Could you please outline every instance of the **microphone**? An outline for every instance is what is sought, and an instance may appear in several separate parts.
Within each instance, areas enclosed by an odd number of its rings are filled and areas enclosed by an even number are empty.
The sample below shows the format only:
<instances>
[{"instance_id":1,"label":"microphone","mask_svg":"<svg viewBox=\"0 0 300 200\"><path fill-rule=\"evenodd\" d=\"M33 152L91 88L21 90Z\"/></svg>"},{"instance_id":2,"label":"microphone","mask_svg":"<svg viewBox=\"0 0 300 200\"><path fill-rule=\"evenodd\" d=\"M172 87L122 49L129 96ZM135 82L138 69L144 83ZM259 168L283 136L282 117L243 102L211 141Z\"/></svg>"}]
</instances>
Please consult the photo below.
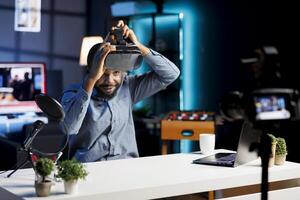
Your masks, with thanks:
<instances>
[{"instance_id":1,"label":"microphone","mask_svg":"<svg viewBox=\"0 0 300 200\"><path fill-rule=\"evenodd\" d=\"M40 120L38 120L33 123L33 128L30 134L26 139L23 144L23 149L27 150L31 145L31 144L36 136L42 129L44 127L45 123Z\"/></svg>"}]
</instances>

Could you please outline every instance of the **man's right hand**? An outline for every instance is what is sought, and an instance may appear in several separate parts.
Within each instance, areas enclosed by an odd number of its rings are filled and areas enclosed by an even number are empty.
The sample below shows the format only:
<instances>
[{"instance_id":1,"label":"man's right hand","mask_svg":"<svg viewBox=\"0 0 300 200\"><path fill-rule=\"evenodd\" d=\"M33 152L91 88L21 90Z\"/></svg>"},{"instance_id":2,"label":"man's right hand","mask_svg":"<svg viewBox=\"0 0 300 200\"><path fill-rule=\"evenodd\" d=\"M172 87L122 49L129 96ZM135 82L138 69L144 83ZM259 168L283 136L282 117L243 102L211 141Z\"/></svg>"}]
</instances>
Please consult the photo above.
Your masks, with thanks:
<instances>
[{"instance_id":1,"label":"man's right hand","mask_svg":"<svg viewBox=\"0 0 300 200\"><path fill-rule=\"evenodd\" d=\"M107 56L111 51L115 51L116 50L115 46L110 44L111 43L105 42L107 43L103 43L102 45L96 53L93 59L92 66L90 66L90 69L87 77L85 81L84 88L87 92L92 92L94 86L97 80L99 80L103 74L104 74L105 70L104 62Z\"/></svg>"},{"instance_id":2,"label":"man's right hand","mask_svg":"<svg viewBox=\"0 0 300 200\"><path fill-rule=\"evenodd\" d=\"M115 46L111 45L107 42L108 43L103 43L103 44L100 48L96 53L93 59L92 65L89 72L88 77L90 79L96 82L98 80L99 80L104 73L105 71L104 61L107 56L111 51L115 51Z\"/></svg>"}]
</instances>

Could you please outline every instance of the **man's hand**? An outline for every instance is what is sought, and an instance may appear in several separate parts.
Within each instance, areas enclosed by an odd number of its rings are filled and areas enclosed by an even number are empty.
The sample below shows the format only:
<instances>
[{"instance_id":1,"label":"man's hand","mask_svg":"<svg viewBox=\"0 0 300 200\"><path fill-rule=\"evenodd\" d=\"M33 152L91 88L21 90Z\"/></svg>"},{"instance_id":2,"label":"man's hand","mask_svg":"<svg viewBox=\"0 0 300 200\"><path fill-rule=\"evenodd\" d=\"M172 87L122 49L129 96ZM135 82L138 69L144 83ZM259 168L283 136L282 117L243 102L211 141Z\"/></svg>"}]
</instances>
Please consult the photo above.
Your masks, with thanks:
<instances>
[{"instance_id":1,"label":"man's hand","mask_svg":"<svg viewBox=\"0 0 300 200\"><path fill-rule=\"evenodd\" d=\"M87 92L91 92L97 80L99 80L104 73L105 71L105 65L104 67L105 60L107 56L111 51L115 51L116 50L115 46L110 44L111 43L105 42L107 43L103 43L103 44L96 53L93 59L92 65L90 68L90 70L86 79L83 87Z\"/></svg>"},{"instance_id":2,"label":"man's hand","mask_svg":"<svg viewBox=\"0 0 300 200\"><path fill-rule=\"evenodd\" d=\"M88 77L89 78L94 81L96 82L97 80L101 78L105 71L104 61L107 56L111 51L115 51L115 46L111 45L109 44L111 43L104 43L96 53L93 59L92 65L89 72Z\"/></svg>"},{"instance_id":3,"label":"man's hand","mask_svg":"<svg viewBox=\"0 0 300 200\"><path fill-rule=\"evenodd\" d=\"M116 27L112 27L112 29L119 28L121 28L123 31L123 35L126 40L128 38L140 49L141 53L143 56L148 54L150 51L149 49L142 44L140 43L135 34L133 30L128 27L124 22L123 20L119 20Z\"/></svg>"},{"instance_id":4,"label":"man's hand","mask_svg":"<svg viewBox=\"0 0 300 200\"><path fill-rule=\"evenodd\" d=\"M133 43L137 45L139 42L135 34L132 29L131 29L125 24L123 20L119 20L117 24L117 27L122 29L123 31L123 36L125 39L129 38Z\"/></svg>"}]
</instances>

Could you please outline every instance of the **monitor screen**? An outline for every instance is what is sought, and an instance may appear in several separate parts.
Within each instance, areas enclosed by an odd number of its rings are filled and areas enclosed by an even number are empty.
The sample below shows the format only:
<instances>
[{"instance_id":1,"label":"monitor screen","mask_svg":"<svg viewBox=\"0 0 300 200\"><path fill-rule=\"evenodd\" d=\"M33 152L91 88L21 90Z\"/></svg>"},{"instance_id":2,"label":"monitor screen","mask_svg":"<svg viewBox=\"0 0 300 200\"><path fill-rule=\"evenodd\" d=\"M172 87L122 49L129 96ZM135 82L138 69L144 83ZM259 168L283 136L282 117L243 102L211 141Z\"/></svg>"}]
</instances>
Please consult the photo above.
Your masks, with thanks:
<instances>
[{"instance_id":1,"label":"monitor screen","mask_svg":"<svg viewBox=\"0 0 300 200\"><path fill-rule=\"evenodd\" d=\"M286 100L283 96L275 95L271 95L269 96L265 96L255 97L254 99L255 103L256 115L256 120L272 120L289 119L291 116L290 112L287 109Z\"/></svg>"},{"instance_id":2,"label":"monitor screen","mask_svg":"<svg viewBox=\"0 0 300 200\"><path fill-rule=\"evenodd\" d=\"M40 111L34 100L35 95L42 93L46 93L45 67L45 63L0 63L0 114L8 114L30 112L40 112Z\"/></svg>"}]
</instances>

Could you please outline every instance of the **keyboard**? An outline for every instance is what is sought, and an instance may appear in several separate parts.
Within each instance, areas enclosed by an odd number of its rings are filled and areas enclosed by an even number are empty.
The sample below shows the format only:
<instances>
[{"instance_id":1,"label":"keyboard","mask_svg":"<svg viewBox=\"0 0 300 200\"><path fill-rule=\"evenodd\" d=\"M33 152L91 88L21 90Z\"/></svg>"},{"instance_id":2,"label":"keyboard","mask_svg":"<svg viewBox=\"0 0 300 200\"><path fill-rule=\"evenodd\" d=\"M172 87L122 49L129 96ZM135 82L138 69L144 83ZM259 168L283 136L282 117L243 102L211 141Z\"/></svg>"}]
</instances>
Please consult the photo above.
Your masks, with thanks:
<instances>
[{"instance_id":1,"label":"keyboard","mask_svg":"<svg viewBox=\"0 0 300 200\"><path fill-rule=\"evenodd\" d=\"M236 153L218 153L216 154L202 158L194 160L193 163L198 164L206 164L211 165L224 166L233 167L234 165L235 160L236 156Z\"/></svg>"}]
</instances>

